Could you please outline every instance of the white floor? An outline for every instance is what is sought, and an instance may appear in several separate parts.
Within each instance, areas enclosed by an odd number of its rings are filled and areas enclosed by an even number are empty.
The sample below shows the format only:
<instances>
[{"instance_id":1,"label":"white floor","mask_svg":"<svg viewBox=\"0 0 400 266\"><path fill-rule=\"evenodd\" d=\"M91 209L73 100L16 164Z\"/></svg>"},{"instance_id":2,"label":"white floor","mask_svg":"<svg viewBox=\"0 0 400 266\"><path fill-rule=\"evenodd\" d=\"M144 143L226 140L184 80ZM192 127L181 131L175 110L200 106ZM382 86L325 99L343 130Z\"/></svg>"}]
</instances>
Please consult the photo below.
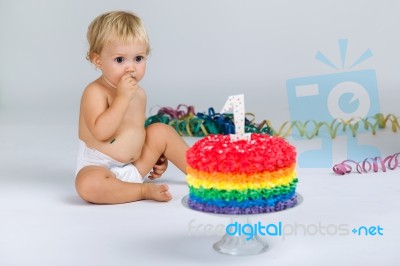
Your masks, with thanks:
<instances>
[{"instance_id":1,"label":"white floor","mask_svg":"<svg viewBox=\"0 0 400 266\"><path fill-rule=\"evenodd\" d=\"M260 255L240 257L222 255L212 250L212 245L221 238L220 229L229 224L229 218L191 211L182 206L181 199L189 192L183 176L177 169L171 166L161 181L169 183L174 198L171 202L161 203L146 201L120 205L106 206L91 205L84 202L75 193L73 176L77 143L74 119L57 118L50 113L44 114L42 118L34 118L28 114L1 113L0 118L0 265L59 265L205 265L314 265L398 265L400 258L399 248L400 238L399 220L400 214L400 169L384 173L340 176L334 175L330 169L298 169L299 186L298 190L304 197L304 203L289 211L252 217L252 222L266 224L282 222L287 233L295 229L299 231L285 237L264 237L269 244L268 251ZM357 236L350 231L361 226L381 226L383 235ZM399 133L391 133L396 140Z\"/></svg>"}]
</instances>

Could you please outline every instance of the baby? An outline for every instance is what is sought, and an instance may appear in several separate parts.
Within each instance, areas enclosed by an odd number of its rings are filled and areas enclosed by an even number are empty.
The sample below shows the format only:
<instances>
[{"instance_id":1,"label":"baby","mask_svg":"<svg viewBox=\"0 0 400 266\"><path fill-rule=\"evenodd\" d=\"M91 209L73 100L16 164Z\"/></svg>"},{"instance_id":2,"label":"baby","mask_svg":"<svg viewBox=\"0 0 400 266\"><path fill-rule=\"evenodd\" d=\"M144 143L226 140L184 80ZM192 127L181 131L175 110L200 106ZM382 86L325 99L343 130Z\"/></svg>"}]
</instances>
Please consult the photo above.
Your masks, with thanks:
<instances>
[{"instance_id":1,"label":"baby","mask_svg":"<svg viewBox=\"0 0 400 266\"><path fill-rule=\"evenodd\" d=\"M89 25L87 35L89 46L87 58L97 69L101 70L102 75L87 86L84 91L81 100L79 123L80 150L78 156L76 175L76 188L80 197L89 202L99 204L115 204L147 199L159 201L169 201L172 197L166 184L143 183L143 177L150 172L149 178L154 179L160 177L167 167L168 159L184 173L186 172L186 160L185 156L188 146L172 127L164 124L156 123L145 128L146 93L139 83L145 75L147 60L150 50L148 37L144 27L139 17L132 13L120 11L115 11L100 15Z\"/></svg>"}]
</instances>

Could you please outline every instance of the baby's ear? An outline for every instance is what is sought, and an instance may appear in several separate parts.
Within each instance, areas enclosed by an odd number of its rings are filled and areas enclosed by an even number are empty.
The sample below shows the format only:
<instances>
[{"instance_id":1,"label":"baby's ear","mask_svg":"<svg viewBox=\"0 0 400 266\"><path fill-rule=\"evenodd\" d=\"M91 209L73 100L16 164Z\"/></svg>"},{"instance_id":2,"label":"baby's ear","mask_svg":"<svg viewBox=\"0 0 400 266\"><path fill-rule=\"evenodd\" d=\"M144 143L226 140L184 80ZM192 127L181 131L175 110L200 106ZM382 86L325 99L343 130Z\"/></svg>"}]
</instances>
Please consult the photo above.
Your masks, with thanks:
<instances>
[{"instance_id":1,"label":"baby's ear","mask_svg":"<svg viewBox=\"0 0 400 266\"><path fill-rule=\"evenodd\" d=\"M95 53L92 56L91 61L97 69L101 69L101 62L99 54Z\"/></svg>"}]
</instances>

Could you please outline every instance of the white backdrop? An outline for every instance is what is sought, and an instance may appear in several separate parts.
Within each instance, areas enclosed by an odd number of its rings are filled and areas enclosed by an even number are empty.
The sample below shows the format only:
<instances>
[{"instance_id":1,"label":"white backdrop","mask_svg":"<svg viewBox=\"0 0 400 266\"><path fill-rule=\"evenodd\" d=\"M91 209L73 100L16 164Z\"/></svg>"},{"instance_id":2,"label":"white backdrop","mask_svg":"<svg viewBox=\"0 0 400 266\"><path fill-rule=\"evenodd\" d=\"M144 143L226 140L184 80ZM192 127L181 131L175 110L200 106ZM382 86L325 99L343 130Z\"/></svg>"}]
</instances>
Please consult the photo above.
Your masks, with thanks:
<instances>
[{"instance_id":1,"label":"white backdrop","mask_svg":"<svg viewBox=\"0 0 400 266\"><path fill-rule=\"evenodd\" d=\"M383 226L384 236L331 235L296 235L284 240L269 237L270 251L258 256L238 257L222 256L210 248L221 236L190 235L190 225L228 223L228 219L191 211L181 206L181 199L189 192L183 174L171 165L161 181L169 184L174 198L170 203L162 204L146 201L110 206L95 206L84 203L77 195L74 186L74 173L77 148L77 121L80 97L85 86L99 75L85 59L87 26L98 14L114 9L132 10L143 18L151 39L152 53L148 63L148 72L141 85L148 91L148 113L153 106L176 106L181 103L194 105L197 111L205 111L212 106L219 112L229 95L245 93L246 111L255 113L258 122L267 118L277 125L307 111L316 116L333 104L320 95L310 104L288 100L294 93L287 88L294 84L315 89L314 84L328 84L337 78L347 76L365 86L367 92L378 94L368 99L383 112L399 115L400 53L400 0L141 0L102 0L66 1L46 0L0 0L0 265L161 265L227 265L398 265L400 234L398 223L400 206L398 169L360 175L354 173L344 176L333 175L330 161L337 162L355 156L345 150L361 150L363 158L368 155L355 142L375 144L384 156L400 150L398 135L388 130L373 136L367 132L355 138L339 137L335 139L289 140L294 142L299 155L311 155L312 170L298 164L298 192L304 196L304 204L288 212L254 218L253 222L261 221L266 224L281 221L287 224L324 225L347 224L350 228L363 226ZM326 56L337 70L315 59L318 52ZM367 51L371 56L351 69L352 64ZM355 106L351 101L337 104L350 110ZM328 164L328 168L317 169L316 159ZM313 153L312 147L322 147L323 154ZM367 98L363 95L357 104L363 105ZM185 138L192 143L197 139Z\"/></svg>"},{"instance_id":2,"label":"white backdrop","mask_svg":"<svg viewBox=\"0 0 400 266\"><path fill-rule=\"evenodd\" d=\"M148 91L148 115L153 106L176 106L181 103L195 106L197 111L205 111L210 107L215 107L218 112L229 95L245 93L246 111L256 113L256 120L271 119L276 125L290 119L285 81L293 78L341 72L314 59L318 50L337 65L341 65L338 44L339 39L348 39L347 60L352 63L368 48L374 55L351 70L375 69L382 113L397 112L398 87L400 83L400 30L400 2L395 0L305 0L301 1L229 0L212 0L190 1L183 0L111 1L76 1L26 0L8 1L0 0L0 30L1 34L0 55L0 110L3 114L8 111L19 111L30 116L30 122L38 118L35 112L40 112L43 119L52 114L50 120L59 122L68 118L76 121L81 92L87 84L99 75L85 59L87 46L85 37L87 26L94 17L103 12L118 9L134 11L143 18L151 39L152 53L148 63L148 72L141 85Z\"/></svg>"}]
</instances>

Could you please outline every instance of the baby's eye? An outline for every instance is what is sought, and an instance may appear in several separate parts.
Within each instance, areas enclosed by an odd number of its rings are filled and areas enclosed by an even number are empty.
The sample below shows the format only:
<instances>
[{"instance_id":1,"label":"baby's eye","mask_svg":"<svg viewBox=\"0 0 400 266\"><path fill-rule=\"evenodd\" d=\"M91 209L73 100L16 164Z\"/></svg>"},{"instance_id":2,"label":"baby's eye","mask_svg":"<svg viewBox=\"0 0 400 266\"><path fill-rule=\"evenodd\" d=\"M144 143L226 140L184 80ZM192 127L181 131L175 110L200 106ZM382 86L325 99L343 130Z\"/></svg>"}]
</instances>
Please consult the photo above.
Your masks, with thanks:
<instances>
[{"instance_id":1,"label":"baby's eye","mask_svg":"<svg viewBox=\"0 0 400 266\"><path fill-rule=\"evenodd\" d=\"M134 59L135 62L138 63L143 62L141 61L145 60L145 57L143 56L136 56Z\"/></svg>"},{"instance_id":2,"label":"baby's eye","mask_svg":"<svg viewBox=\"0 0 400 266\"><path fill-rule=\"evenodd\" d=\"M122 63L126 60L122 57L118 57L114 59L117 63Z\"/></svg>"}]
</instances>

